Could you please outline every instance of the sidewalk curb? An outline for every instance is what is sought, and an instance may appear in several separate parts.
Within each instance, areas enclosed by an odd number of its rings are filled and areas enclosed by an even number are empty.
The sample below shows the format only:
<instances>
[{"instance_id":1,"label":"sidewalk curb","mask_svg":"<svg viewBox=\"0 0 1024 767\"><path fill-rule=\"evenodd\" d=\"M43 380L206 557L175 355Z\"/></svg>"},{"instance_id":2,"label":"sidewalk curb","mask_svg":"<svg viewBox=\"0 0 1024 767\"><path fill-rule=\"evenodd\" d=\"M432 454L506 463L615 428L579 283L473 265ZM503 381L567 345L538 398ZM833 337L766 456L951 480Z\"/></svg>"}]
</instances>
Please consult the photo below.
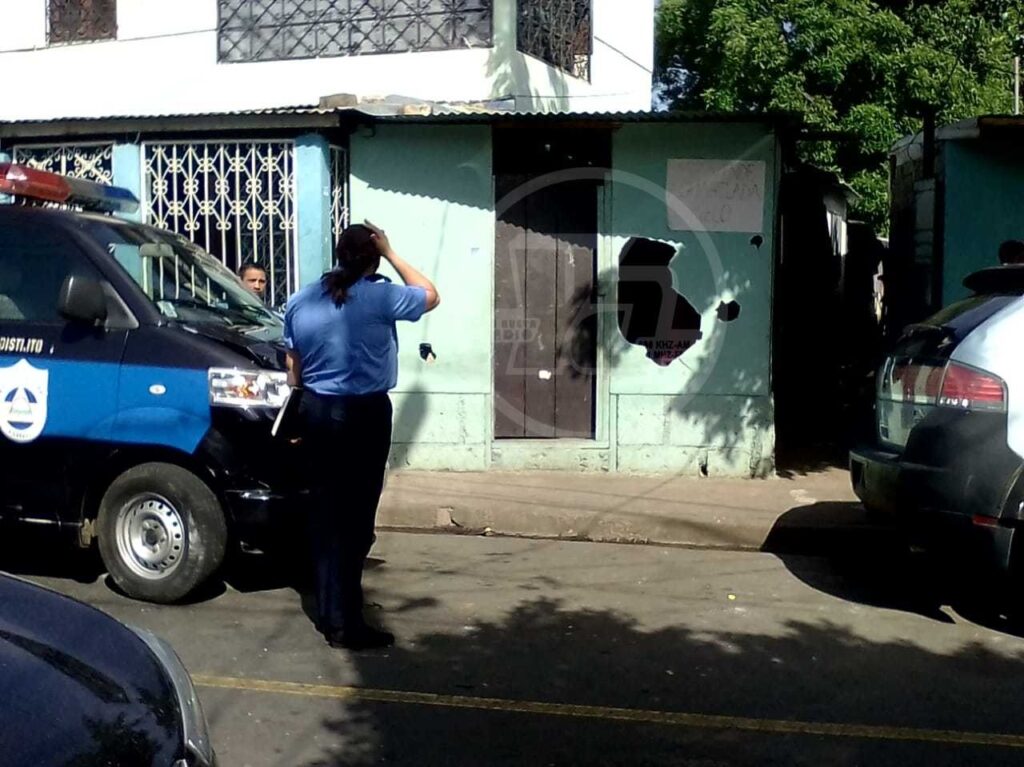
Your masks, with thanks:
<instances>
[{"instance_id":1,"label":"sidewalk curb","mask_svg":"<svg viewBox=\"0 0 1024 767\"><path fill-rule=\"evenodd\" d=\"M886 529L868 521L849 489L845 472L791 480L700 480L676 477L639 477L562 475L538 472L457 474L414 472L393 473L378 510L378 525L385 529L570 540L795 553L873 542Z\"/></svg>"}]
</instances>

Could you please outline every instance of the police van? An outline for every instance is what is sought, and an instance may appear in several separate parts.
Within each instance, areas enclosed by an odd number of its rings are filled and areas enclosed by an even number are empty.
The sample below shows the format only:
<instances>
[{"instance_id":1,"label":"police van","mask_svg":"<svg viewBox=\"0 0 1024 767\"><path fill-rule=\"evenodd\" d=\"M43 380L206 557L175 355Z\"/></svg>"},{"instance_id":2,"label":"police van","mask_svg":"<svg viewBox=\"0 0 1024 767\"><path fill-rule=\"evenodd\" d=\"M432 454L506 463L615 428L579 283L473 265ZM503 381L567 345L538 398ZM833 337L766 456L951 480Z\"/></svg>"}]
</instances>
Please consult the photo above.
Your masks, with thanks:
<instances>
[{"instance_id":1,"label":"police van","mask_svg":"<svg viewBox=\"0 0 1024 767\"><path fill-rule=\"evenodd\" d=\"M14 203L0 205L0 517L68 533L80 547L96 544L112 579L128 596L158 602L178 602L210 577L222 563L230 544L264 545L279 511L288 511L287 449L270 436L272 421L287 395L281 320L244 287L230 270L182 236L110 215L136 211L139 203L129 191L10 164L0 164L0 192Z\"/></svg>"}]
</instances>

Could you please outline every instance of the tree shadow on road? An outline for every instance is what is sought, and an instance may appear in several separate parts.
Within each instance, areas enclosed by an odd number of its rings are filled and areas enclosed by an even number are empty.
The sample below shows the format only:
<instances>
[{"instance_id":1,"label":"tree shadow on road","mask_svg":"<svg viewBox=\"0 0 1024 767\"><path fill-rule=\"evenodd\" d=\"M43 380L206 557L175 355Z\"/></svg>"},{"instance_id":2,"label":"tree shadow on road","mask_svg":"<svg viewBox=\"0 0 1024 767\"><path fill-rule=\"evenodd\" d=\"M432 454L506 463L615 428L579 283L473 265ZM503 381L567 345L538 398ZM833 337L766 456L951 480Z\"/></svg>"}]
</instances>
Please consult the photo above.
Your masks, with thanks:
<instances>
[{"instance_id":1,"label":"tree shadow on road","mask_svg":"<svg viewBox=\"0 0 1024 767\"><path fill-rule=\"evenodd\" d=\"M362 689L435 694L427 705L355 697L343 703L338 715L324 718L319 740L336 743L303 765L310 767L381 764L564 765L904 764L919 760L1000 763L1018 757L1011 749L948 749L950 744L896 742L881 731L868 738L826 738L795 734L777 722L837 723L1009 733L1021 730L1014 712L1020 693L1015 679L1024 669L1024 654L1014 645L997 652L988 641L956 642L961 635L935 638L939 651L902 638L871 639L855 625L812 619L790 620L766 632L742 605L726 609L705 629L672 625L675 616L665 616L662 628L644 629L633 619L611 611L586 609L543 598L520 604L501 619L417 637L387 652L353 656ZM703 714L711 717L681 725L617 721L613 713L593 718L558 707L558 715L506 710L521 701L562 706L575 704ZM744 731L738 721L713 717L751 717L764 720L760 732Z\"/></svg>"},{"instance_id":2,"label":"tree shadow on road","mask_svg":"<svg viewBox=\"0 0 1024 767\"><path fill-rule=\"evenodd\" d=\"M1012 638L921 619L923 611L881 602L887 577L880 557L864 558L863 570L834 570L832 555L812 557L791 542L781 559L799 580L850 602L850 609L818 612L821 600L794 601L770 593L773 581L766 577L764 588L728 601L731 575L751 576L765 569L768 559L748 554L698 592L652 576L650 600L636 589L622 592L621 608L610 608L619 598L600 589L571 601L547 595L561 588L559 571L539 573L544 591L523 591L507 610L472 610L468 614L492 617L464 619L438 631L436 607L456 608L464 599L488 600L482 573L478 592L445 592L443 578L427 599L391 600L388 608L370 613L400 635L397 648L339 657L346 671L335 683L357 686L343 700L274 694L263 703L274 714L257 725L272 744L251 766L324 767L339 765L691 765L1015 764L1020 749L971 745L972 735L917 736L905 730L877 729L859 737L822 735L816 725L834 723L979 733L1023 733L1017 712L1024 646ZM564 708L578 705L701 715L681 722L656 723L650 713L628 722L622 712ZM281 630L259 639L259 646L292 653L294 611L281 616ZM319 701L304 709L301 732L271 731L301 701ZM331 681L339 666L326 648L311 658ZM910 613L900 621L882 620L861 605L891 607ZM315 679L320 669L299 664L283 680ZM254 693L237 693L229 705L252 711ZM878 580L858 581L858 572L882 567ZM523 711L522 701L554 705L554 709ZM368 578L368 599L378 599L373 573ZM801 514L827 513L828 509L808 507ZM424 694L414 704L403 693Z\"/></svg>"}]
</instances>

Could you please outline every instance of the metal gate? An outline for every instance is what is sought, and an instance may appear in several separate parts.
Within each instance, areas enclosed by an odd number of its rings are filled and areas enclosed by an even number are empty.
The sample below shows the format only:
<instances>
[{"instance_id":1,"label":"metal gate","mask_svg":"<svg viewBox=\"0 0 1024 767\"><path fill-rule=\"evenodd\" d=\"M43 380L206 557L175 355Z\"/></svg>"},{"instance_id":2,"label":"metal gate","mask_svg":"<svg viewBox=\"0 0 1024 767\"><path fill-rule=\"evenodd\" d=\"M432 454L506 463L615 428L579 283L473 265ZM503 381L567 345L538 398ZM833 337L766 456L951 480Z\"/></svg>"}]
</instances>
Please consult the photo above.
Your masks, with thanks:
<instances>
[{"instance_id":1,"label":"metal gate","mask_svg":"<svg viewBox=\"0 0 1024 767\"><path fill-rule=\"evenodd\" d=\"M267 271L269 304L279 307L298 287L294 161L294 141L249 141L237 142L144 143L143 148L143 206L147 223L179 233L217 257L229 268L236 271L246 261L255 261Z\"/></svg>"},{"instance_id":2,"label":"metal gate","mask_svg":"<svg viewBox=\"0 0 1024 767\"><path fill-rule=\"evenodd\" d=\"M332 243L336 244L342 231L349 225L348 166L348 156L346 150L342 147L331 145L330 150L332 192L331 199Z\"/></svg>"}]
</instances>

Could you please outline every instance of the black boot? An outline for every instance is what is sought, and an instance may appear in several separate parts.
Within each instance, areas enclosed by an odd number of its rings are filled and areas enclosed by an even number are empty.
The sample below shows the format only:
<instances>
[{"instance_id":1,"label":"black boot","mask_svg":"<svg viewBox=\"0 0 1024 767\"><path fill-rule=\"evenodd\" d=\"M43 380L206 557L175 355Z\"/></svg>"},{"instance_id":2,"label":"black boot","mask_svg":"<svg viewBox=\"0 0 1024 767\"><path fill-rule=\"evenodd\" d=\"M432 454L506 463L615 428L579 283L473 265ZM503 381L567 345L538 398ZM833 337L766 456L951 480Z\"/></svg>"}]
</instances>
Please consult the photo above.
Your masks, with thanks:
<instances>
[{"instance_id":1,"label":"black boot","mask_svg":"<svg viewBox=\"0 0 1024 767\"><path fill-rule=\"evenodd\" d=\"M366 625L357 628L337 630L325 634L328 644L332 647L353 650L361 650L383 648L394 645L395 638L392 633L372 628Z\"/></svg>"}]
</instances>

